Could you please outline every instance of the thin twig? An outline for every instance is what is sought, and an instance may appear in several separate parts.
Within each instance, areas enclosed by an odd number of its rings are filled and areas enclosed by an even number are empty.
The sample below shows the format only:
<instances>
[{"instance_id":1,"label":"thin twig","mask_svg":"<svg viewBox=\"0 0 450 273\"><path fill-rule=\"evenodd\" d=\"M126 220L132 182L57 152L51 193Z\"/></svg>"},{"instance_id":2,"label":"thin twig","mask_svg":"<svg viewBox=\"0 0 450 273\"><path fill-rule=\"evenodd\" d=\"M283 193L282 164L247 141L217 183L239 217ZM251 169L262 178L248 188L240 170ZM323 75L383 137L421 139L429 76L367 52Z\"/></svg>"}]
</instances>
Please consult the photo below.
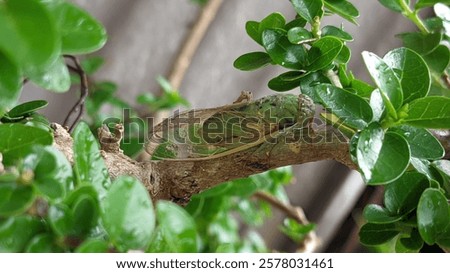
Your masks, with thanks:
<instances>
[{"instance_id":1,"label":"thin twig","mask_svg":"<svg viewBox=\"0 0 450 273\"><path fill-rule=\"evenodd\" d=\"M75 56L69 55L64 55L65 58L69 59L73 62L75 66L67 65L69 69L73 71L79 75L80 79L80 97L75 104L71 109L67 115L62 125L69 128L69 132L72 132L73 129L82 117L84 110L84 104L86 99L88 95L88 83L87 76L82 67L79 61ZM72 115L76 114L75 119L69 127L69 120Z\"/></svg>"},{"instance_id":2,"label":"thin twig","mask_svg":"<svg viewBox=\"0 0 450 273\"><path fill-rule=\"evenodd\" d=\"M273 196L264 192L259 191L254 194L255 197L259 199L267 202L282 212L302 225L306 225L310 223L306 217L305 213L301 207L296 207L289 205L291 204L286 204L282 202ZM299 244L297 251L302 252L310 253L315 251L319 244L318 237L314 231L310 231Z\"/></svg>"},{"instance_id":3,"label":"thin twig","mask_svg":"<svg viewBox=\"0 0 450 273\"><path fill-rule=\"evenodd\" d=\"M195 24L192 28L185 41L175 61L171 71L168 77L168 79L172 86L174 90L179 90L180 87L186 73L186 72L190 65L193 57L198 48L199 45L207 31L211 23L214 19L219 9L223 2L223 0L209 0L207 4L203 8Z\"/></svg>"}]
</instances>

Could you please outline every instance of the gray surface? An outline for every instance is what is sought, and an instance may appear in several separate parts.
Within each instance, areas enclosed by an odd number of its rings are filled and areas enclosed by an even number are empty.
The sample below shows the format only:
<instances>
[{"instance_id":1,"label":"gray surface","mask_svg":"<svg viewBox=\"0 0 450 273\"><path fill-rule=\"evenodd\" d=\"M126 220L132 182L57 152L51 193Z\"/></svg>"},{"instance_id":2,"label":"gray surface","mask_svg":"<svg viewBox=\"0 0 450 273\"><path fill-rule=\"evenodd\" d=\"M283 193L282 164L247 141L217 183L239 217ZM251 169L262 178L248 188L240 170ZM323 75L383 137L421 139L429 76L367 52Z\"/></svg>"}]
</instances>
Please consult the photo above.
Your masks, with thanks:
<instances>
[{"instance_id":1,"label":"gray surface","mask_svg":"<svg viewBox=\"0 0 450 273\"><path fill-rule=\"evenodd\" d=\"M99 53L106 58L106 65L95 78L113 80L119 84L121 96L132 103L136 94L142 92L159 90L154 77L167 74L187 32L198 14L199 8L187 0L98 0L94 1L76 0L79 4L87 9L104 23L109 35L109 42ZM247 20L260 20L272 11L280 11L289 18L293 18L294 14L289 2L276 0L225 0L194 58L180 89L181 93L190 101L193 107L211 107L231 103L243 89L253 91L257 98L271 92L267 87L268 80L280 73L281 69L272 66L253 72L241 72L233 68L232 63L240 54L260 49L246 34L243 26ZM289 187L289 193L293 202L306 208L306 213L312 217L319 225L318 231L325 246L337 227L353 205L355 196L361 191L362 186L359 175L351 175L344 181L334 181L333 172L339 170L332 161L305 164L296 168L297 183ZM353 34L355 42L349 44L353 51L353 57L350 66L356 75L368 79L360 54L363 49L382 55L400 43L393 35L411 27L406 20L380 6L378 1L372 1L352 1L360 10L359 28L347 22L343 23L347 31ZM50 100L50 107L46 112L53 121L61 122L67 112L70 101L76 96L73 92L60 95L55 95L37 90L29 85L25 91L24 100L45 96ZM263 233L271 246L280 247L282 240L275 229L277 217L263 228ZM344 21L338 17L330 17L325 20L332 24L339 24Z\"/></svg>"}]
</instances>

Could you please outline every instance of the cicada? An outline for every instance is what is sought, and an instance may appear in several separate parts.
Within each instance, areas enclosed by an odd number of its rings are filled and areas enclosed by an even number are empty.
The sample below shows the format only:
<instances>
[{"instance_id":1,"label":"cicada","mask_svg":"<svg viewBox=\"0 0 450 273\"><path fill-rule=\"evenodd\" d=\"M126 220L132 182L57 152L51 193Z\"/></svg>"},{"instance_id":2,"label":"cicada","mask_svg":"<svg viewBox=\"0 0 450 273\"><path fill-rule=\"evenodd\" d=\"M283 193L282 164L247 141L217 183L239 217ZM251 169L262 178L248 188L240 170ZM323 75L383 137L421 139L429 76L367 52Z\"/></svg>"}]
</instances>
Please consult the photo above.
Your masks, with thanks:
<instances>
[{"instance_id":1,"label":"cicada","mask_svg":"<svg viewBox=\"0 0 450 273\"><path fill-rule=\"evenodd\" d=\"M145 147L147 152L151 155L153 160L168 159L186 159L218 157L257 145L274 138L275 135L292 126L304 125L314 117L314 105L311 99L305 95L281 94L276 94L252 101L240 102L215 108L203 109L196 109L176 114L154 127L151 131Z\"/></svg>"}]
</instances>

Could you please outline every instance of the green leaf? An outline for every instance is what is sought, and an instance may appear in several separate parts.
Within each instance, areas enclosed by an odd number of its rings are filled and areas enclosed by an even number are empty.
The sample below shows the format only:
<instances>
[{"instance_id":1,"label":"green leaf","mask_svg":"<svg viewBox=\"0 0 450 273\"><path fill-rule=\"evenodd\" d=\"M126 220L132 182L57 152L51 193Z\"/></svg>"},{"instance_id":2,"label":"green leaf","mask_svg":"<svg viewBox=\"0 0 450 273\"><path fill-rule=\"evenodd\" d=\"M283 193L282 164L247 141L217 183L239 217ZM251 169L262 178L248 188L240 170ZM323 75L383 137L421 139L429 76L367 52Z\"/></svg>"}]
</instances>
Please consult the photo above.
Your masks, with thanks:
<instances>
[{"instance_id":1,"label":"green leaf","mask_svg":"<svg viewBox=\"0 0 450 273\"><path fill-rule=\"evenodd\" d=\"M16 185L13 190L9 196L9 199L0 206L0 216L6 216L17 215L22 213L26 211L33 203L36 197L33 190L32 186L26 186Z\"/></svg>"},{"instance_id":2,"label":"green leaf","mask_svg":"<svg viewBox=\"0 0 450 273\"><path fill-rule=\"evenodd\" d=\"M263 31L262 38L262 42L267 52L275 63L287 68L296 69L301 69L305 64L307 55L306 50L302 45L295 45L289 42L289 41L284 30L274 29L268 29Z\"/></svg>"},{"instance_id":3,"label":"green leaf","mask_svg":"<svg viewBox=\"0 0 450 273\"><path fill-rule=\"evenodd\" d=\"M412 126L430 128L450 128L450 98L444 97L425 97L413 101L409 106L408 116L404 120L404 122Z\"/></svg>"},{"instance_id":4,"label":"green leaf","mask_svg":"<svg viewBox=\"0 0 450 273\"><path fill-rule=\"evenodd\" d=\"M90 239L85 241L75 249L76 254L77 253L107 253L109 250L109 246L107 242L99 239Z\"/></svg>"},{"instance_id":5,"label":"green leaf","mask_svg":"<svg viewBox=\"0 0 450 273\"><path fill-rule=\"evenodd\" d=\"M300 89L301 93L306 95L310 97L315 103L322 103L321 98L317 95L316 90L317 87L318 89L320 84L329 84L331 83L329 79L324 75L320 72L312 72L314 73L310 73L305 76L301 78L300 85Z\"/></svg>"},{"instance_id":6,"label":"green leaf","mask_svg":"<svg viewBox=\"0 0 450 273\"><path fill-rule=\"evenodd\" d=\"M71 85L71 81L69 72L63 58L59 58L49 66L46 70L38 71L32 73L28 73L29 78L36 84L41 87L48 90L60 93L60 92L64 92L68 91Z\"/></svg>"},{"instance_id":7,"label":"green leaf","mask_svg":"<svg viewBox=\"0 0 450 273\"><path fill-rule=\"evenodd\" d=\"M384 208L378 205L372 204L370 204L364 208L363 214L365 219L370 223L383 224L393 223L399 221L402 217L402 215L390 215L390 212L388 211Z\"/></svg>"},{"instance_id":8,"label":"green leaf","mask_svg":"<svg viewBox=\"0 0 450 273\"><path fill-rule=\"evenodd\" d=\"M157 210L158 223L162 233L162 236L167 244L173 252L189 253L198 252L196 226L192 217L184 210L180 207L170 202L164 201L159 201L156 206Z\"/></svg>"},{"instance_id":9,"label":"green leaf","mask_svg":"<svg viewBox=\"0 0 450 273\"><path fill-rule=\"evenodd\" d=\"M322 36L332 36L339 39L343 41L353 41L353 37L348 33L346 32L341 28L329 25L324 27L323 27L321 31L322 31Z\"/></svg>"},{"instance_id":10,"label":"green leaf","mask_svg":"<svg viewBox=\"0 0 450 273\"><path fill-rule=\"evenodd\" d=\"M388 52L383 59L391 68L395 69L398 73L403 93L403 103L407 103L416 99L427 96L431 85L430 72L427 65L420 55L409 49L405 48L399 48Z\"/></svg>"},{"instance_id":11,"label":"green leaf","mask_svg":"<svg viewBox=\"0 0 450 273\"><path fill-rule=\"evenodd\" d=\"M99 215L99 206L97 198L93 198L91 195L85 194L80 196L72 206L73 220L73 224L74 222L73 229L75 235L82 236L88 235L89 231L97 224Z\"/></svg>"},{"instance_id":12,"label":"green leaf","mask_svg":"<svg viewBox=\"0 0 450 273\"><path fill-rule=\"evenodd\" d=\"M262 34L263 31L267 29L274 29L279 28L281 29L285 27L285 23L286 23L285 19L283 15L277 12L271 14L266 17L259 23L258 30L259 34Z\"/></svg>"},{"instance_id":13,"label":"green leaf","mask_svg":"<svg viewBox=\"0 0 450 273\"><path fill-rule=\"evenodd\" d=\"M74 226L73 215L69 207L63 204L56 204L49 207L48 213L48 221L53 231L59 236L65 236L70 235Z\"/></svg>"},{"instance_id":14,"label":"green leaf","mask_svg":"<svg viewBox=\"0 0 450 273\"><path fill-rule=\"evenodd\" d=\"M442 34L440 32L427 34L416 32L411 33L404 33L396 35L402 40L405 47L409 48L422 55L426 55L436 49L439 45L442 39Z\"/></svg>"},{"instance_id":15,"label":"green leaf","mask_svg":"<svg viewBox=\"0 0 450 273\"><path fill-rule=\"evenodd\" d=\"M388 66L385 61L374 54L366 51L362 53L364 61L369 72L372 78L380 90L388 110L394 117L396 117L395 110L401 107L403 103L403 95L400 82L397 77L393 69Z\"/></svg>"},{"instance_id":16,"label":"green leaf","mask_svg":"<svg viewBox=\"0 0 450 273\"><path fill-rule=\"evenodd\" d=\"M323 9L323 5L324 5L322 0L290 0L294 8L298 15L310 23L312 23L315 17L319 17L320 18L322 17L324 12Z\"/></svg>"},{"instance_id":17,"label":"green leaf","mask_svg":"<svg viewBox=\"0 0 450 273\"><path fill-rule=\"evenodd\" d=\"M255 21L247 21L246 25L245 26L246 31L249 36L250 37L256 42L261 45L262 45L261 33L259 31L259 23Z\"/></svg>"},{"instance_id":18,"label":"green leaf","mask_svg":"<svg viewBox=\"0 0 450 273\"><path fill-rule=\"evenodd\" d=\"M325 0L324 3L326 8L332 12L337 14L352 23L356 25L357 25L356 18L359 17L359 12L354 6L354 5L349 2L345 0Z\"/></svg>"},{"instance_id":19,"label":"green leaf","mask_svg":"<svg viewBox=\"0 0 450 273\"><path fill-rule=\"evenodd\" d=\"M8 55L16 61L19 66L27 73L39 71L43 71L56 60L60 52L60 42L55 24L45 8L40 2L27 0L15 0L13 1L2 1L0 4L0 48ZM40 29L46 31L37 31L37 27Z\"/></svg>"},{"instance_id":20,"label":"green leaf","mask_svg":"<svg viewBox=\"0 0 450 273\"><path fill-rule=\"evenodd\" d=\"M30 239L38 233L44 230L44 226L41 220L27 215L12 217L6 219L0 223L0 252L3 253L7 252L14 253L23 252L26 245Z\"/></svg>"},{"instance_id":21,"label":"green leaf","mask_svg":"<svg viewBox=\"0 0 450 273\"><path fill-rule=\"evenodd\" d=\"M415 5L415 8L418 9L425 7L432 6L438 3L449 5L450 5L450 0L418 0Z\"/></svg>"},{"instance_id":22,"label":"green leaf","mask_svg":"<svg viewBox=\"0 0 450 273\"><path fill-rule=\"evenodd\" d=\"M105 61L106 60L102 57L98 56L94 56L84 60L81 62L81 66L86 74L91 75L95 73L96 71L102 67Z\"/></svg>"},{"instance_id":23,"label":"green leaf","mask_svg":"<svg viewBox=\"0 0 450 273\"><path fill-rule=\"evenodd\" d=\"M55 148L49 146L45 147L39 146L35 146L32 153L28 155L24 158L24 166L28 167L34 171L34 185L37 189L40 192L51 200L63 198L71 187L73 182L72 169L70 164L64 154Z\"/></svg>"},{"instance_id":24,"label":"green leaf","mask_svg":"<svg viewBox=\"0 0 450 273\"><path fill-rule=\"evenodd\" d=\"M440 159L445 155L445 151L442 145L430 132L425 129L403 125L403 126L398 127L391 129L401 135L408 141L410 148L412 157L420 158L425 159Z\"/></svg>"},{"instance_id":25,"label":"green leaf","mask_svg":"<svg viewBox=\"0 0 450 273\"><path fill-rule=\"evenodd\" d=\"M103 210L102 215L103 225L109 236L111 241L120 251L135 250L145 250L150 243L155 224L155 217L152 202L146 189L139 181L132 177L127 177L123 176L117 178L112 185L102 203Z\"/></svg>"},{"instance_id":26,"label":"green leaf","mask_svg":"<svg viewBox=\"0 0 450 273\"><path fill-rule=\"evenodd\" d=\"M362 97L369 98L374 90L375 90L375 88L367 83L361 80L355 79L354 78L351 82L350 86L349 88L354 91L360 96Z\"/></svg>"},{"instance_id":27,"label":"green leaf","mask_svg":"<svg viewBox=\"0 0 450 273\"><path fill-rule=\"evenodd\" d=\"M284 91L288 91L295 88L299 87L302 77L305 75L304 72L298 71L288 71L270 80L268 84L268 87L273 90L282 92Z\"/></svg>"},{"instance_id":28,"label":"green leaf","mask_svg":"<svg viewBox=\"0 0 450 273\"><path fill-rule=\"evenodd\" d=\"M360 242L365 245L372 246L379 245L387 242L396 236L400 232L396 228L395 224L381 224L367 223L361 227L359 234Z\"/></svg>"},{"instance_id":29,"label":"green leaf","mask_svg":"<svg viewBox=\"0 0 450 273\"><path fill-rule=\"evenodd\" d=\"M305 27L305 26L307 22L306 20L300 17L298 17L293 20L287 23L284 28L287 32L288 31L293 28L298 27Z\"/></svg>"},{"instance_id":30,"label":"green leaf","mask_svg":"<svg viewBox=\"0 0 450 273\"><path fill-rule=\"evenodd\" d=\"M419 252L422 247L424 242L419 233L417 229L413 229L410 235L410 237L406 237L400 236L397 240L396 244L395 249L397 253L415 253Z\"/></svg>"},{"instance_id":31,"label":"green leaf","mask_svg":"<svg viewBox=\"0 0 450 273\"><path fill-rule=\"evenodd\" d=\"M267 53L263 52L252 52L243 55L237 58L233 63L234 67L240 70L247 71L255 70L259 68L263 67L271 63L272 61L270 57Z\"/></svg>"},{"instance_id":32,"label":"green leaf","mask_svg":"<svg viewBox=\"0 0 450 273\"><path fill-rule=\"evenodd\" d=\"M442 74L449 65L450 63L450 50L447 46L443 45L440 45L437 47L431 52L426 55L423 56L424 59L429 67L431 71L437 74Z\"/></svg>"},{"instance_id":33,"label":"green leaf","mask_svg":"<svg viewBox=\"0 0 450 273\"><path fill-rule=\"evenodd\" d=\"M339 39L329 36L328 37L324 37L320 39L313 43L308 53L308 61L309 65L306 68L306 70L311 71L316 71L324 68L331 64L334 60L339 54L343 46L343 44Z\"/></svg>"},{"instance_id":34,"label":"green leaf","mask_svg":"<svg viewBox=\"0 0 450 273\"><path fill-rule=\"evenodd\" d=\"M320 98L326 108L330 109L332 113L339 117L346 124L354 128L363 129L372 121L373 115L371 107L367 101L360 97L343 89L337 87L329 84L321 84L316 89L317 94Z\"/></svg>"},{"instance_id":35,"label":"green leaf","mask_svg":"<svg viewBox=\"0 0 450 273\"><path fill-rule=\"evenodd\" d=\"M403 12L403 9L400 3L400 1L404 1L402 0L379 0L380 3L387 8L395 12L399 12L399 13ZM409 0L408 1L407 0L409 6Z\"/></svg>"},{"instance_id":36,"label":"green leaf","mask_svg":"<svg viewBox=\"0 0 450 273\"><path fill-rule=\"evenodd\" d=\"M25 250L25 252L30 253L51 253L62 252L62 250L58 247L55 244L53 236L50 234L39 234L32 238Z\"/></svg>"},{"instance_id":37,"label":"green leaf","mask_svg":"<svg viewBox=\"0 0 450 273\"><path fill-rule=\"evenodd\" d=\"M0 118L8 108L15 104L18 99L19 98L22 86L20 70L0 49L0 98L1 96L0 105Z\"/></svg>"},{"instance_id":38,"label":"green leaf","mask_svg":"<svg viewBox=\"0 0 450 273\"><path fill-rule=\"evenodd\" d=\"M288 39L291 43L295 44L299 44L306 41L310 41L313 37L312 33L304 28L302 27L296 27L289 29L287 35L288 35Z\"/></svg>"},{"instance_id":39,"label":"green leaf","mask_svg":"<svg viewBox=\"0 0 450 273\"><path fill-rule=\"evenodd\" d=\"M424 191L420 199L417 210L417 222L419 231L421 236L427 244L431 245L435 243L438 237L445 229L450 223L450 211L448 203L446 198L439 189L435 189L429 188Z\"/></svg>"},{"instance_id":40,"label":"green leaf","mask_svg":"<svg viewBox=\"0 0 450 273\"><path fill-rule=\"evenodd\" d=\"M0 139L3 141L0 141L0 152L4 154L5 162L10 156L10 159L15 159L21 157L26 150L30 147L38 144L45 145L51 145L53 141L53 138L51 133L42 129L21 124L0 124Z\"/></svg>"},{"instance_id":41,"label":"green leaf","mask_svg":"<svg viewBox=\"0 0 450 273\"><path fill-rule=\"evenodd\" d=\"M79 183L88 183L93 185L99 193L100 199L102 199L111 183L109 177L108 171L100 154L99 148L95 138L92 134L87 124L82 121L75 129L73 133L74 145L74 171Z\"/></svg>"},{"instance_id":42,"label":"green leaf","mask_svg":"<svg viewBox=\"0 0 450 273\"><path fill-rule=\"evenodd\" d=\"M391 215L396 215L403 216L410 212L416 208L420 197L422 193L425 189L429 187L429 182L426 176L420 173L416 172L408 172L403 174L400 178L391 183L386 186L384 196L384 203L387 210Z\"/></svg>"},{"instance_id":43,"label":"green leaf","mask_svg":"<svg viewBox=\"0 0 450 273\"><path fill-rule=\"evenodd\" d=\"M85 11L78 7L68 2L63 2L62 4L57 6L53 12L57 20L61 35L62 45L62 52L65 54L84 54L91 53L101 48L106 43L107 37L106 31L100 22L99 22Z\"/></svg>"},{"instance_id":44,"label":"green leaf","mask_svg":"<svg viewBox=\"0 0 450 273\"><path fill-rule=\"evenodd\" d=\"M45 107L48 105L48 102L44 100L35 100L33 101L29 101L16 106L8 112L8 116L11 117L25 117L31 114L36 111Z\"/></svg>"},{"instance_id":45,"label":"green leaf","mask_svg":"<svg viewBox=\"0 0 450 273\"><path fill-rule=\"evenodd\" d=\"M350 61L351 56L351 52L349 48L345 45L344 44L341 50L335 60L337 63L346 64Z\"/></svg>"},{"instance_id":46,"label":"green leaf","mask_svg":"<svg viewBox=\"0 0 450 273\"><path fill-rule=\"evenodd\" d=\"M379 89L375 89L372 93L370 97L369 103L372 109L373 115L373 121L379 122L381 120L385 109L383 99Z\"/></svg>"},{"instance_id":47,"label":"green leaf","mask_svg":"<svg viewBox=\"0 0 450 273\"><path fill-rule=\"evenodd\" d=\"M386 184L396 179L401 176L409 165L410 153L408 144L404 138L396 133L390 132L384 133L383 129L376 123L371 123L368 127L361 132L357 147L357 161L366 182L371 185Z\"/></svg>"}]
</instances>

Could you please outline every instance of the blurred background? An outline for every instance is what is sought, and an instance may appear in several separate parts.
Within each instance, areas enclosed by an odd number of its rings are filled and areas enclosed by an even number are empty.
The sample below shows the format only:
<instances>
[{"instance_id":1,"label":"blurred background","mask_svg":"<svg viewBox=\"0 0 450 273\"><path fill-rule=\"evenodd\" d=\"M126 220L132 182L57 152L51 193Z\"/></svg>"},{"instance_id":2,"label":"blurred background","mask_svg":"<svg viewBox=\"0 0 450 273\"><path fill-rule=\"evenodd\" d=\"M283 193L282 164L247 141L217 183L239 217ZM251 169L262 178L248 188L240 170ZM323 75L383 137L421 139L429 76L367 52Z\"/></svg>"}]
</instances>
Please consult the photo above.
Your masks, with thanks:
<instances>
[{"instance_id":1,"label":"blurred background","mask_svg":"<svg viewBox=\"0 0 450 273\"><path fill-rule=\"evenodd\" d=\"M100 71L93 76L95 80L111 80L117 83L120 97L133 106L137 95L143 92L159 93L160 88L156 80L159 75L168 77L177 58L191 30L202 15L202 7L191 0L128 0L72 0L88 11L105 25L109 38L105 47L97 54L105 58L105 64ZM271 66L252 72L242 72L233 67L234 59L245 53L259 50L259 46L248 37L245 31L245 22L251 20L259 21L269 14L278 11L291 20L296 14L288 0L209 0L215 3L214 11L209 14L211 21L192 58L185 75L178 88L181 95L188 100L192 108L214 107L231 103L237 98L242 90L252 91L256 98L273 93L267 86L268 81L283 71L277 67ZM317 251L345 252L364 251L358 242L358 227L355 221L366 203L375 201L382 195L374 188L365 188L359 174L333 161L322 161L295 166L296 181L287 190L293 205L302 207L310 221L317 224L317 233L321 243ZM342 25L355 39L348 45L352 50L352 59L349 66L357 77L369 80L361 56L363 50L371 51L380 56L400 45L400 40L395 38L395 34L413 29L412 24L400 16L386 9L375 0L351 2L360 10L359 27L335 16L326 18L323 24ZM31 85L27 85L22 96L23 101L46 97L50 104L44 112L51 121L61 123L77 95L74 91L61 94L45 92ZM276 215L260 229L269 247L283 251L293 251L296 247L276 229L282 219L282 215Z\"/></svg>"}]
</instances>

